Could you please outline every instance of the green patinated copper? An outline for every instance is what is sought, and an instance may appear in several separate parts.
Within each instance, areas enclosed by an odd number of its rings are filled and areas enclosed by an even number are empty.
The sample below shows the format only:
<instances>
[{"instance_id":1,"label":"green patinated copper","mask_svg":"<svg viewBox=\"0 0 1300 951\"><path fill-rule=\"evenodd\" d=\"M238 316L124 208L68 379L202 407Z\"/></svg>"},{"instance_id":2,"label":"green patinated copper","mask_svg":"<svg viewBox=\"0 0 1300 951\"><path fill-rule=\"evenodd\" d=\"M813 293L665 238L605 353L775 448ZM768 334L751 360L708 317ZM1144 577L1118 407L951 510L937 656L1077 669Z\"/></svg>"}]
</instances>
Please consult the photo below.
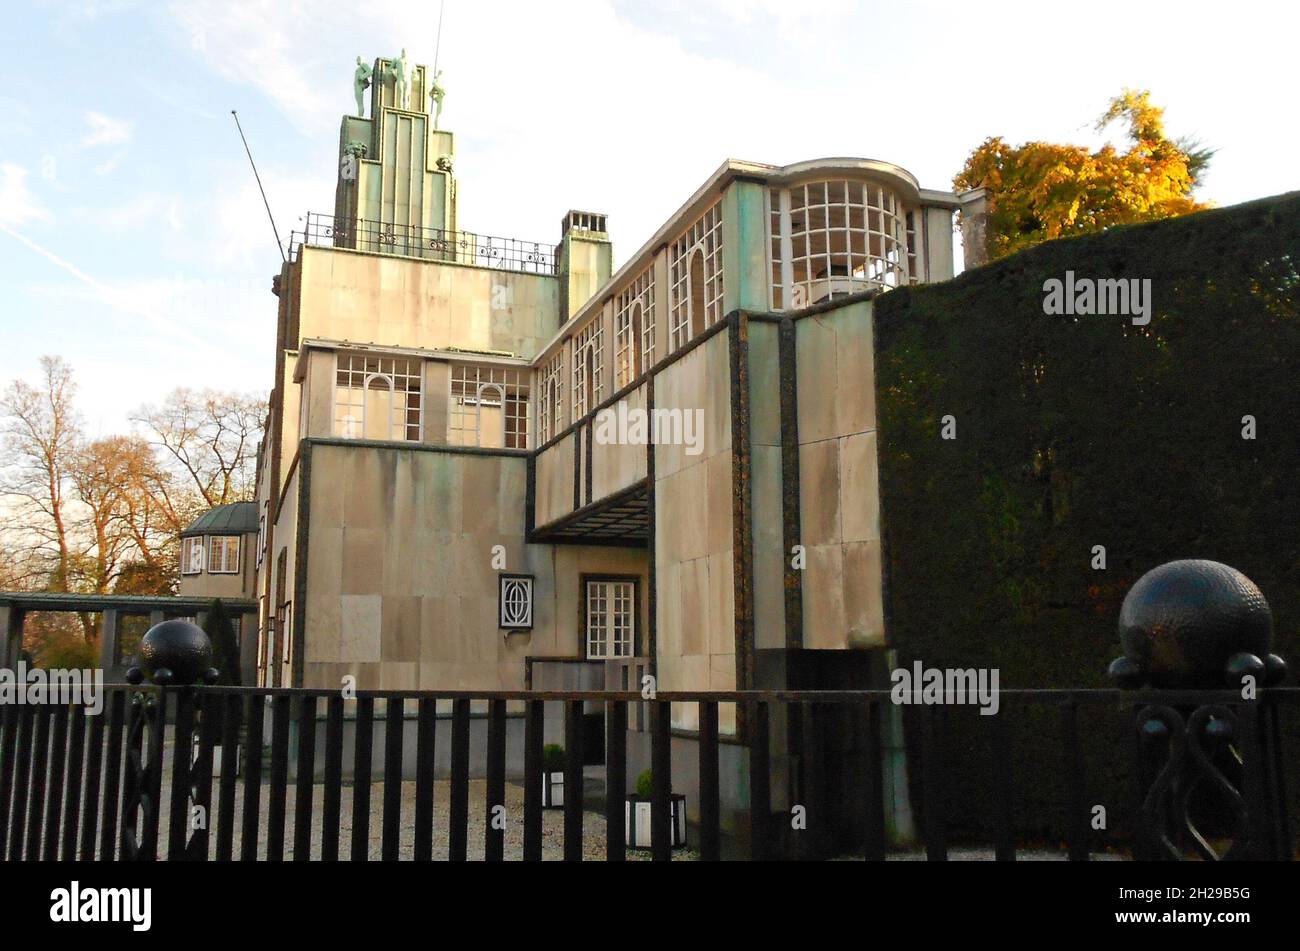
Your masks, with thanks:
<instances>
[{"instance_id":1,"label":"green patinated copper","mask_svg":"<svg viewBox=\"0 0 1300 951\"><path fill-rule=\"evenodd\" d=\"M354 91L358 117L364 117L365 113L364 106L364 92L369 87L373 71L371 67L363 63L362 59L359 55L356 60L357 65L354 75Z\"/></svg>"}]
</instances>

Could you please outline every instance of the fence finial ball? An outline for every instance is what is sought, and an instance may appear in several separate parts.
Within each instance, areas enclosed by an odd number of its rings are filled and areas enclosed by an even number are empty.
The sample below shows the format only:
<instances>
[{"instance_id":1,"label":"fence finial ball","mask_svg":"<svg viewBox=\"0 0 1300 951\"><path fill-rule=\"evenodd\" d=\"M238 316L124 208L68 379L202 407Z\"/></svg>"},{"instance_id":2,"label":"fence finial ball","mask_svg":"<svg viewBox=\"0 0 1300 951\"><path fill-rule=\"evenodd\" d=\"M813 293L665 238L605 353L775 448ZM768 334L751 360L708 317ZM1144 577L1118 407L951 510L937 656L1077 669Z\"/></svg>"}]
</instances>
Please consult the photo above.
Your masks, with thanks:
<instances>
[{"instance_id":1,"label":"fence finial ball","mask_svg":"<svg viewBox=\"0 0 1300 951\"><path fill-rule=\"evenodd\" d=\"M1278 682L1285 674L1285 664L1270 652L1273 640L1273 616L1261 589L1239 571L1221 563L1205 560L1175 561L1153 569L1135 583L1124 600L1119 616L1119 633L1124 656L1111 665L1111 676L1120 686L1131 687L1146 683L1158 688L1219 688L1228 680L1238 687L1241 673L1262 674L1266 684Z\"/></svg>"},{"instance_id":2,"label":"fence finial ball","mask_svg":"<svg viewBox=\"0 0 1300 951\"><path fill-rule=\"evenodd\" d=\"M156 684L162 686L189 686L202 682L213 683L212 672L213 649L207 634L195 624L181 620L166 620L150 628L141 641L138 652L139 666L143 675Z\"/></svg>"}]
</instances>

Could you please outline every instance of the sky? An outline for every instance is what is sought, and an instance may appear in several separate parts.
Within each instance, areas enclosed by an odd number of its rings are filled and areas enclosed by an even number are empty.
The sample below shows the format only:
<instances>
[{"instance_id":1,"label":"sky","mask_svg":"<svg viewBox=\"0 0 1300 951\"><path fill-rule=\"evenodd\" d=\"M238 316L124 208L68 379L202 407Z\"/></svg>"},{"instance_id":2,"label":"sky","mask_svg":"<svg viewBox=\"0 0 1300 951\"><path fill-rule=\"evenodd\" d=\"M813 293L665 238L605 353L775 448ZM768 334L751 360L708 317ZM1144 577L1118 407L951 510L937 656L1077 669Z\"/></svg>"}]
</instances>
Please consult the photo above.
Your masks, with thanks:
<instances>
[{"instance_id":1,"label":"sky","mask_svg":"<svg viewBox=\"0 0 1300 951\"><path fill-rule=\"evenodd\" d=\"M1300 30L1300 5L1279 3L987 2L800 0L566 0L556 3L447 0L438 60L447 92L442 125L455 133L462 229L554 244L564 212L572 208L607 213L618 265L729 157L781 165L831 155L889 160L911 171L926 188L947 189L968 154L988 136L1101 145L1092 123L1122 88L1150 89L1172 136L1193 135L1218 151L1198 198L1225 205L1297 189L1300 124L1284 120L1296 91L1294 38ZM194 0L179 3L87 0L14 4L6 10L0 89L0 383L35 376L40 356L58 353L76 369L85 424L92 436L126 431L133 410L179 386L267 392L272 382L276 302L269 289L281 257L232 118L238 110L283 240L310 211L332 211L340 117L352 109L354 60L396 55L404 45L417 63L432 63L438 43L438 1Z\"/></svg>"}]
</instances>

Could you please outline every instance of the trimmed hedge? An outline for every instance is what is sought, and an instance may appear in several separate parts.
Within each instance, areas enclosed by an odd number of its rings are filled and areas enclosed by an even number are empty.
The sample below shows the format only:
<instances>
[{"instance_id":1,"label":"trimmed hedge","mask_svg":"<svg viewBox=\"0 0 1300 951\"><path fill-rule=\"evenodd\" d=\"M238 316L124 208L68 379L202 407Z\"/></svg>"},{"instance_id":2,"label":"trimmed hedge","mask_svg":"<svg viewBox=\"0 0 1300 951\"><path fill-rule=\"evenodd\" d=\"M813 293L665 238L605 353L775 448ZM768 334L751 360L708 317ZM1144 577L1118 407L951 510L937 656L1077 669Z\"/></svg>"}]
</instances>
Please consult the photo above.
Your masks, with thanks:
<instances>
[{"instance_id":1,"label":"trimmed hedge","mask_svg":"<svg viewBox=\"0 0 1300 951\"><path fill-rule=\"evenodd\" d=\"M1238 567L1261 587L1274 610L1278 651L1300 670L1300 237L1300 192L1250 203L1043 245L941 284L894 290L875 302L875 335L888 629L902 662L938 667L997 667L1003 687L1102 688L1108 663L1120 653L1115 623L1125 592L1147 570L1172 559L1204 557ZM1020 835L1058 840L1063 834L1057 721L1047 715L1040 724L1015 719ZM1125 316L1045 316L1044 282L1069 271L1081 278L1151 279L1154 303L1150 325L1138 328ZM955 834L986 839L991 829L983 724L958 714L949 741L977 755L949 756L951 817ZM1126 721L1116 714L1081 720L1090 800L1128 813ZM942 419L955 416L957 439L941 439ZM1105 546L1107 569L1092 570L1093 548ZM1243 416L1257 420L1257 439L1243 440ZM1300 792L1295 745L1289 791Z\"/></svg>"}]
</instances>

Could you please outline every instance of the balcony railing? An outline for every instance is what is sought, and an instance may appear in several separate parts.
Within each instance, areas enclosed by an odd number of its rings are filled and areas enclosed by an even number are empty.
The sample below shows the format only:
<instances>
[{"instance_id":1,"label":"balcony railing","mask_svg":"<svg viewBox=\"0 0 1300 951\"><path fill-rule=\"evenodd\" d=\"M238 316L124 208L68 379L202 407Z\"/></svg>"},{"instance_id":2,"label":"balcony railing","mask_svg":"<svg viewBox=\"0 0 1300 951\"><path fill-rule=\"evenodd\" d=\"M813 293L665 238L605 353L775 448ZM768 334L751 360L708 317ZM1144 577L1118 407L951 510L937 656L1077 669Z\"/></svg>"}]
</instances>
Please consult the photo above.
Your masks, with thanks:
<instances>
[{"instance_id":1,"label":"balcony railing","mask_svg":"<svg viewBox=\"0 0 1300 951\"><path fill-rule=\"evenodd\" d=\"M557 261L554 245L468 232L394 224L373 219L337 217L308 212L303 229L292 233L290 241L290 258L296 260L299 249L304 245L335 247L517 272L552 275L556 273Z\"/></svg>"}]
</instances>

